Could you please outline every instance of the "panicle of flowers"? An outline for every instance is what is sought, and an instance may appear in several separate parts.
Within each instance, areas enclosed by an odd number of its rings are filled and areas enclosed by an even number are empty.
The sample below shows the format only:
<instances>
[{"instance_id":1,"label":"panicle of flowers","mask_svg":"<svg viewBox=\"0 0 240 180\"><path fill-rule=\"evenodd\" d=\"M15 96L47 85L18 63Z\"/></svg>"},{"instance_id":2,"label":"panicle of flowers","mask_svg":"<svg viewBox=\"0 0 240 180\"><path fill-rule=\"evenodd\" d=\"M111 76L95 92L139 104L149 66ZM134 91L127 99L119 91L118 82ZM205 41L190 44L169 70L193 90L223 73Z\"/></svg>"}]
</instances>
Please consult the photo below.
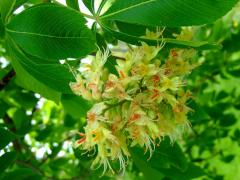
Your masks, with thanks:
<instances>
[{"instance_id":1,"label":"panicle of flowers","mask_svg":"<svg viewBox=\"0 0 240 180\"><path fill-rule=\"evenodd\" d=\"M77 75L76 82L73 82L69 85L74 93L81 96L87 100L93 101L95 103L91 109L87 112L87 124L84 128L85 132L80 134L81 137L75 144L87 153L92 153L97 155L92 164L93 169L103 165L103 174L109 169L114 172L111 162L119 162L119 171L124 172L127 161L130 156L129 146L141 146L151 158L157 142L161 141L166 135L173 141L182 134L182 130L189 126L187 118L187 114L191 109L185 104L191 96L191 92L185 92L183 87L186 83L185 77L197 66L191 63L191 57L195 54L193 50L172 49L166 59L157 58L162 46L160 45L155 47L142 43L142 46L131 49L125 55L125 60L117 60L116 70L119 74L112 74L105 71L104 65L109 55L109 50L103 52L99 51L94 59L89 63L82 63L81 66L84 70Z\"/></svg>"}]
</instances>

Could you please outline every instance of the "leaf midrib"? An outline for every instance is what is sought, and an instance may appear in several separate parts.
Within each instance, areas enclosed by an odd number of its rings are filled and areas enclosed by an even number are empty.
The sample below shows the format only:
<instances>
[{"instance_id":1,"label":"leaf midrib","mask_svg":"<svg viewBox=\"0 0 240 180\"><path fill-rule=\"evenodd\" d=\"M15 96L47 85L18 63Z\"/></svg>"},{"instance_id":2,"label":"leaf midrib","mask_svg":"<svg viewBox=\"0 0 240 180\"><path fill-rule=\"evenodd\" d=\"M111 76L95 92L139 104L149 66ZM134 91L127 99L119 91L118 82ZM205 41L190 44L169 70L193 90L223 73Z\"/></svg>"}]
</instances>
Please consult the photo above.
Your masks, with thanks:
<instances>
[{"instance_id":1,"label":"leaf midrib","mask_svg":"<svg viewBox=\"0 0 240 180\"><path fill-rule=\"evenodd\" d=\"M29 32L20 31L16 31L6 28L6 31L10 33L21 34L36 36L44 37L49 38L64 39L89 39L89 37L84 37L68 36L56 36L52 35L44 34Z\"/></svg>"},{"instance_id":2,"label":"leaf midrib","mask_svg":"<svg viewBox=\"0 0 240 180\"><path fill-rule=\"evenodd\" d=\"M148 0L150 1L140 3L126 8L120 10L106 15L101 16L101 19L107 18L107 17L115 15L121 13L125 11L130 10L134 8L136 8L149 3L155 2L158 0Z\"/></svg>"}]
</instances>

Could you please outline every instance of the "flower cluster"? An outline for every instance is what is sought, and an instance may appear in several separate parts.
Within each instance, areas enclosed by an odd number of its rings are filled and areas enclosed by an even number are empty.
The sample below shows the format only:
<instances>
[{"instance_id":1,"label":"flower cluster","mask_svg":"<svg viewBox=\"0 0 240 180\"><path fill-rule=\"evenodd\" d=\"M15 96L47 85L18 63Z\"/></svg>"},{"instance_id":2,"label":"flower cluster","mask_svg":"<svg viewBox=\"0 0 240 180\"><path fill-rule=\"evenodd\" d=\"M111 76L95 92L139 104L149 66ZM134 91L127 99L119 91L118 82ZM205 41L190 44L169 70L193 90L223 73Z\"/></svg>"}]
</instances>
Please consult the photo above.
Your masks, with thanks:
<instances>
[{"instance_id":1,"label":"flower cluster","mask_svg":"<svg viewBox=\"0 0 240 180\"><path fill-rule=\"evenodd\" d=\"M103 165L104 172L108 169L113 170L111 166L111 161L119 161L120 166L120 170L124 171L128 157L130 157L129 146L141 146L151 156L157 143L165 136L169 136L172 141L181 135L183 129L188 126L187 115L190 109L186 106L186 102L191 96L190 92L185 92L183 88L185 81L185 76L191 72L195 65L191 64L189 60L193 54L193 50L188 50L172 49L169 54L168 58L161 60L157 58L162 46L152 47L142 42L142 46L130 50L125 55L124 60L121 59L117 60L116 70L119 74L112 74L107 72L104 66L109 54L109 51L103 52L99 51L91 63L81 63L82 72L77 75L76 82L71 83L70 86L74 93L81 96L86 99L95 103L87 114L87 122L84 133L80 133L81 138L75 144L88 153L93 153L97 154L91 166L95 167Z\"/></svg>"}]
</instances>

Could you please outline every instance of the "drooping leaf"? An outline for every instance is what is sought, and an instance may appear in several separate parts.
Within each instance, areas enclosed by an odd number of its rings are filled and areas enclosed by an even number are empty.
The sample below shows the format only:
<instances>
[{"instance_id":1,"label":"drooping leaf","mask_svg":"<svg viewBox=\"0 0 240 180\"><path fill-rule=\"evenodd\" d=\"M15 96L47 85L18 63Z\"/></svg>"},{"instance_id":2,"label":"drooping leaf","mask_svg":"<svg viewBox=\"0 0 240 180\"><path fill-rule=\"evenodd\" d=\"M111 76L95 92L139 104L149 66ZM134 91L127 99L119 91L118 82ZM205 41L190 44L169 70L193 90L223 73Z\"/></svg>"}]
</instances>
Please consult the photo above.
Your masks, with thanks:
<instances>
[{"instance_id":1,"label":"drooping leaf","mask_svg":"<svg viewBox=\"0 0 240 180\"><path fill-rule=\"evenodd\" d=\"M154 32L155 32L157 28L152 26L146 26L137 24L133 24L117 21L115 21L115 23L119 31L127 34L139 37L141 36L145 36L146 34L146 30L148 30ZM165 27L163 31L163 37L173 38L173 34L180 34L181 30L182 29L178 27L176 28L171 28Z\"/></svg>"},{"instance_id":2,"label":"drooping leaf","mask_svg":"<svg viewBox=\"0 0 240 180\"><path fill-rule=\"evenodd\" d=\"M238 0L220 0L216 1L204 0L199 1L195 0L134 0L128 1L116 0L108 10L101 17L102 20L116 20L130 23L146 25L175 27L180 26L199 25L213 22L225 14L235 5Z\"/></svg>"},{"instance_id":3,"label":"drooping leaf","mask_svg":"<svg viewBox=\"0 0 240 180\"><path fill-rule=\"evenodd\" d=\"M41 4L28 9L19 14L12 19L8 25L7 23L6 31L13 40L26 52L31 55L45 59L57 59L74 58L78 58L86 55L95 50L95 38L92 32L85 25L86 21L81 14L74 10L63 6L51 4Z\"/></svg>"},{"instance_id":4,"label":"drooping leaf","mask_svg":"<svg viewBox=\"0 0 240 180\"><path fill-rule=\"evenodd\" d=\"M144 37L139 37L128 34L111 29L108 27L102 24L102 27L108 32L118 39L131 44L136 45L141 45L141 42L146 42L147 44L155 46L160 44L161 42L165 42L167 47L170 48L177 48L175 47L182 48L194 48L200 50L213 49L217 49L221 48L221 46L217 44L211 43L211 44L205 41L199 41L201 42L193 41L186 41L169 38L151 39Z\"/></svg>"}]
</instances>

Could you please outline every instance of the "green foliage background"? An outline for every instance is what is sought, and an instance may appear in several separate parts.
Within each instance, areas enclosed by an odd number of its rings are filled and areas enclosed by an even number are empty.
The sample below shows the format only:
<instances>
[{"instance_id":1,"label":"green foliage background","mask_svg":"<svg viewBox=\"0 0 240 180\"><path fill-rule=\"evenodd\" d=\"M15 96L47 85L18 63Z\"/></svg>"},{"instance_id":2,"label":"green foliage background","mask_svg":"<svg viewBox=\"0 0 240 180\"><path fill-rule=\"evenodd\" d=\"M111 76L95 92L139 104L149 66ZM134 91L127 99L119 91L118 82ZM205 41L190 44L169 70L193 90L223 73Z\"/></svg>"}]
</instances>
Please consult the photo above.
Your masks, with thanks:
<instances>
[{"instance_id":1,"label":"green foliage background","mask_svg":"<svg viewBox=\"0 0 240 180\"><path fill-rule=\"evenodd\" d=\"M0 179L101 179L169 179L178 180L199 179L234 180L240 179L240 118L240 78L240 4L231 10L237 1L217 1L213 3L209 0L195 1L167 0L158 0L152 4L149 0L120 1L116 0L106 13L101 14L101 10L107 1L103 0L97 11L93 7L94 0L84 0L83 2L97 19L101 29L95 23L91 29L87 28L85 19L79 11L78 3L74 0L67 0L68 8L59 5L55 2L38 5L44 1L36 0L0 0L1 13L0 26L0 54L1 58L0 81ZM155 30L155 26L166 26L164 33L164 39L166 46L159 56L163 56L172 48L194 48L198 50L194 61L203 63L191 73L187 82L187 87L193 92L194 98L188 105L195 111L188 115L193 128L172 145L167 138L157 147L153 156L149 161L141 149L132 149L132 159L124 175L118 174L106 174L101 178L101 169L93 171L90 167L93 158L82 155L80 150L72 148L72 143L76 138L76 131L81 131L85 123L85 115L91 105L80 97L73 95L68 85L74 78L68 66L77 67L84 56L96 52L95 42L102 48L107 44L118 45L118 39L137 46L141 40L155 46L159 41L141 37L145 32L146 28ZM177 40L173 35L183 30L193 35L191 40ZM114 66L115 57L111 56L106 64L109 71L114 72ZM12 13L22 4L26 10L16 16ZM75 59L63 64L58 63L60 59L66 62L70 57ZM123 10L130 6L135 7L130 10ZM191 26L184 29L180 26Z\"/></svg>"}]
</instances>

